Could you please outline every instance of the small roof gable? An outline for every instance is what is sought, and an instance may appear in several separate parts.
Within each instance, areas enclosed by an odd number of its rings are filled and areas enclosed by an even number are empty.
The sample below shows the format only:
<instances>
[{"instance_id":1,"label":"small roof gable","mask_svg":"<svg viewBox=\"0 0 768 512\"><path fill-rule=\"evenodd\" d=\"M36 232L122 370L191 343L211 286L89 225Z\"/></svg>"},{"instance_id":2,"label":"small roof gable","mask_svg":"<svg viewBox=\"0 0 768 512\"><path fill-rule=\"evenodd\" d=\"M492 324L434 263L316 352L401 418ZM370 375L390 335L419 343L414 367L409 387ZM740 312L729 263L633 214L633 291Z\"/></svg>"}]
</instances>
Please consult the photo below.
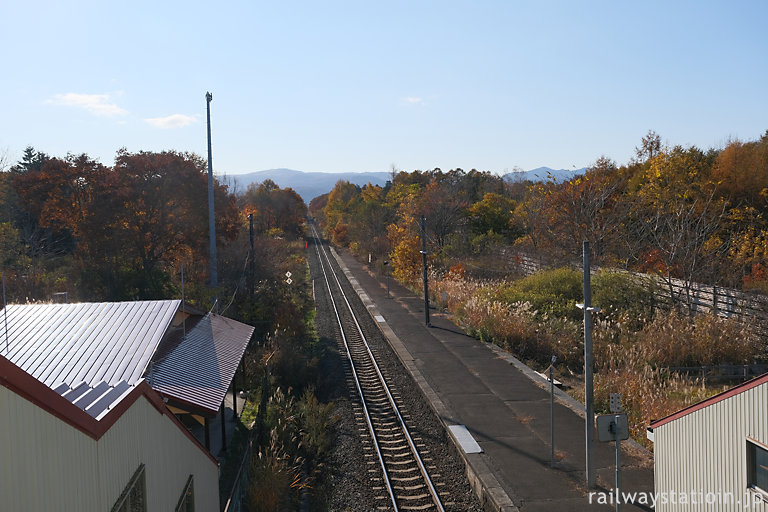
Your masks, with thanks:
<instances>
[{"instance_id":1,"label":"small roof gable","mask_svg":"<svg viewBox=\"0 0 768 512\"><path fill-rule=\"evenodd\" d=\"M181 403L192 405L205 411L209 414L215 414L221 405L253 332L253 327L219 315L208 313L183 335L178 330L164 340L159 347L146 374L151 386L162 394Z\"/></svg>"}]
</instances>

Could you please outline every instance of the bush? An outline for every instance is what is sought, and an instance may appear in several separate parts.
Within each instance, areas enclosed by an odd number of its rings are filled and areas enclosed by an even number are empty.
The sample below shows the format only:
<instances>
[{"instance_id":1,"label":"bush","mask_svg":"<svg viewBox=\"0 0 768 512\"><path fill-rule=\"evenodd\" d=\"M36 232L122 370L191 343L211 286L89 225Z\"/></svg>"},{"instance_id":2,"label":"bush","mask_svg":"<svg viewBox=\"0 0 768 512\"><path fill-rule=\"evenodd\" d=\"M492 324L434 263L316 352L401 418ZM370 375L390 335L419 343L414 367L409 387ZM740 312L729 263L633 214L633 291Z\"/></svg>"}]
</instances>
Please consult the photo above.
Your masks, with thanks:
<instances>
[{"instance_id":1,"label":"bush","mask_svg":"<svg viewBox=\"0 0 768 512\"><path fill-rule=\"evenodd\" d=\"M592 291L592 302L594 306L601 308L600 317L612 321L623 315L627 318L637 320L636 327L640 329L644 321L652 318L654 313L656 285L651 281L626 272L607 270L601 270L591 277Z\"/></svg>"},{"instance_id":2,"label":"bush","mask_svg":"<svg viewBox=\"0 0 768 512\"><path fill-rule=\"evenodd\" d=\"M583 316L575 303L583 301L583 273L564 267L559 269L542 271L510 284L503 287L497 292L496 299L511 304L528 302L539 316L553 316L577 321Z\"/></svg>"},{"instance_id":3,"label":"bush","mask_svg":"<svg viewBox=\"0 0 768 512\"><path fill-rule=\"evenodd\" d=\"M305 457L310 461L322 460L332 445L334 427L338 419L332 412L334 407L333 403L324 404L319 402L312 389L307 389L297 404L298 419L301 427L300 434Z\"/></svg>"},{"instance_id":4,"label":"bush","mask_svg":"<svg viewBox=\"0 0 768 512\"><path fill-rule=\"evenodd\" d=\"M509 303L493 299L499 285L486 282L467 281L459 279L447 279L435 282L433 289L437 295L445 294L445 301L441 304L452 313L468 332L484 341L494 343L514 353L522 359L535 361L543 365L549 364L552 355L556 355L561 363L573 369L581 368L583 358L583 348L580 325L567 319L553 318L538 318L531 305L527 302Z\"/></svg>"}]
</instances>

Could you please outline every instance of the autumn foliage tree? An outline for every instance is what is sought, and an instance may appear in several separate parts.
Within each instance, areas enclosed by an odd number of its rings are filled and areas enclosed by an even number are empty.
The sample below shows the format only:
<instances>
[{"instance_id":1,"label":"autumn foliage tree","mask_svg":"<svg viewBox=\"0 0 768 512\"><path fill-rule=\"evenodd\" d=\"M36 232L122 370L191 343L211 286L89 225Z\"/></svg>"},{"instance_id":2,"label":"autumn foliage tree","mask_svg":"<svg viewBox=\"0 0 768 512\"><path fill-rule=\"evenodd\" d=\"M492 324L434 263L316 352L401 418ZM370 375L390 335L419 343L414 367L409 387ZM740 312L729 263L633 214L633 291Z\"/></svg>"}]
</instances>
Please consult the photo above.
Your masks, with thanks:
<instances>
[{"instance_id":1,"label":"autumn foliage tree","mask_svg":"<svg viewBox=\"0 0 768 512\"><path fill-rule=\"evenodd\" d=\"M81 243L84 266L91 269L90 276L97 277L90 287L112 296L155 298L167 296L170 291L170 275L185 261L191 277L196 270L198 280L203 280L203 263L207 262L208 212L201 205L207 205L207 178L205 161L194 154L171 152L147 152L131 153L119 151L114 167L102 183L102 193L97 194L83 228L88 232ZM226 187L216 184L215 188L216 228L217 240L222 243L235 237L238 229L238 214L234 198L228 194Z\"/></svg>"},{"instance_id":2,"label":"autumn foliage tree","mask_svg":"<svg viewBox=\"0 0 768 512\"><path fill-rule=\"evenodd\" d=\"M307 213L307 208L302 198L291 188L281 189L271 180L266 180L262 183L249 185L245 193L238 199L245 214L253 214L254 229L261 233L266 233L272 231L278 233L287 233L295 236L302 233Z\"/></svg>"},{"instance_id":3,"label":"autumn foliage tree","mask_svg":"<svg viewBox=\"0 0 768 512\"><path fill-rule=\"evenodd\" d=\"M118 152L114 167L107 167L84 155L70 155L63 159L44 157L30 149L20 164L12 169L12 183L18 197L16 221L25 229L49 232L57 244L43 244L54 248L59 257L66 256L75 271L71 276L67 291L83 299L111 300L166 297L174 293L172 283L181 263L186 262L190 278L197 270L199 279L203 279L207 261L207 209L200 206L207 204L207 179L205 161L193 154L173 152ZM236 203L225 187L216 183L215 196L218 239L223 243L233 238L238 231ZM37 290L44 299L51 290Z\"/></svg>"}]
</instances>

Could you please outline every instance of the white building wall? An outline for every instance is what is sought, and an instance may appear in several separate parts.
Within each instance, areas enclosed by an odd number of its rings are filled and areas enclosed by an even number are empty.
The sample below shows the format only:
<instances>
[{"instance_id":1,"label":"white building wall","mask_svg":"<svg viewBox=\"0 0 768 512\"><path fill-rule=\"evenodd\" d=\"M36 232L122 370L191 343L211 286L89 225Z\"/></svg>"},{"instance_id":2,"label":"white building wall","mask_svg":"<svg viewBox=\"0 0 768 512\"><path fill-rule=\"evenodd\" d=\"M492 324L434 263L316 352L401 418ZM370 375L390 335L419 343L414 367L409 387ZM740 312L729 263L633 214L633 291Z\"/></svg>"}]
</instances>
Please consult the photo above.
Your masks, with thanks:
<instances>
[{"instance_id":1,"label":"white building wall","mask_svg":"<svg viewBox=\"0 0 768 512\"><path fill-rule=\"evenodd\" d=\"M697 410L654 429L655 488L659 501L656 508L658 512L675 511L768 511L768 505L755 499L755 495L747 489L746 444L748 437L768 446L768 382Z\"/></svg>"},{"instance_id":2,"label":"white building wall","mask_svg":"<svg viewBox=\"0 0 768 512\"><path fill-rule=\"evenodd\" d=\"M168 418L163 415L142 395L98 441L0 385L0 511L30 512L45 511L109 512L140 464L145 465L148 512L173 511L190 475L194 475L194 486L196 511L216 511L219 507L218 484L218 467Z\"/></svg>"}]
</instances>

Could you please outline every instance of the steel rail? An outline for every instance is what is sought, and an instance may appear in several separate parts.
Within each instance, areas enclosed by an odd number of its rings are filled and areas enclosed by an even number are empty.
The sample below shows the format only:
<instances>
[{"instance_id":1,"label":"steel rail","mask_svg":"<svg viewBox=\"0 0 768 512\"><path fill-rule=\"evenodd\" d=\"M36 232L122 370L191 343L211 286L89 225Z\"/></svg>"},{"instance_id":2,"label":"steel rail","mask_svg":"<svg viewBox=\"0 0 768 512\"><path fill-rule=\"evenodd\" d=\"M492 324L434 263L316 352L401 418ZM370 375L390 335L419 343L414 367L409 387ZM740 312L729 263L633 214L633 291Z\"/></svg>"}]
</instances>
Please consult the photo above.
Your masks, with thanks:
<instances>
[{"instance_id":1,"label":"steel rail","mask_svg":"<svg viewBox=\"0 0 768 512\"><path fill-rule=\"evenodd\" d=\"M333 294L321 252L319 248L320 239L313 225L312 228L316 242L315 247L329 294L330 298L344 344L347 356L364 412L364 416L372 439L381 468L384 474L384 479L390 499L395 510L398 510L396 499L390 481L385 463L366 404L364 394L360 385L359 379L349 347L347 339Z\"/></svg>"},{"instance_id":2,"label":"steel rail","mask_svg":"<svg viewBox=\"0 0 768 512\"><path fill-rule=\"evenodd\" d=\"M434 503L440 512L444 512L444 508L411 435L406 426L402 416L385 380L356 316L327 253L326 249L320 250L322 243L316 228L312 226L313 236L316 242L315 246L334 310L341 332L348 358L353 371L356 386L360 395L369 429L373 438L377 453L385 478L388 491L394 507L398 511L398 506L386 467L386 463L381 453L373 425L371 421L362 390L354 364L345 332L332 291L323 257L328 262L328 268L336 283L353 321L369 359L374 369L392 410L396 416L398 424L409 447L411 452Z\"/></svg>"}]
</instances>

